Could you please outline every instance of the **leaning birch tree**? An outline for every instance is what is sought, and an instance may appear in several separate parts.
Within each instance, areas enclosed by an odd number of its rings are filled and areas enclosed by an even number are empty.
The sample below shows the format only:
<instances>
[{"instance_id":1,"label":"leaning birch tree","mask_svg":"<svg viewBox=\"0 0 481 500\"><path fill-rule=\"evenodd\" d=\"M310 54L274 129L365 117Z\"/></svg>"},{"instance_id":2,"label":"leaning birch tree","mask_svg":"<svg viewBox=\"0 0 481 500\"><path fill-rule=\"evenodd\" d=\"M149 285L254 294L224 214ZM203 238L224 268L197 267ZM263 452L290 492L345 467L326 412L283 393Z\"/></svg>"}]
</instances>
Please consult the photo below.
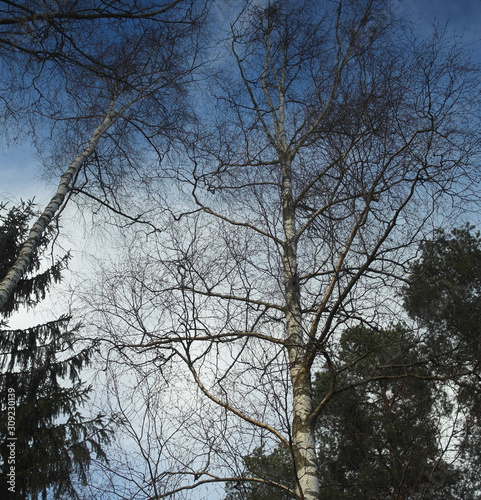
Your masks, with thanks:
<instances>
[{"instance_id":1,"label":"leaning birch tree","mask_svg":"<svg viewBox=\"0 0 481 500\"><path fill-rule=\"evenodd\" d=\"M476 102L479 97L479 74L439 28L428 40L420 40L390 16L386 2L372 0L302 3L281 0L265 6L251 3L233 20L221 78L207 80L198 127L184 131L185 154L175 157L170 170L153 171L147 188L149 200L161 199L156 221L162 220L164 232L147 234L130 243L126 260L105 271L103 284L90 292L87 299L98 312L94 320L109 344L108 359L126 363L147 377L164 377L165 410L177 432L183 431L182 446L164 446L165 468L152 482L152 486L169 475L182 479L180 486L151 497L161 498L215 482L264 482L297 499L321 499L323 484L316 457L315 422L339 386L333 362L337 357L340 333L358 323L380 331L399 310L393 291L400 285L414 245L433 221L465 202L474 202L480 144ZM295 487L242 474L242 458L258 446L285 448L295 470ZM325 395L314 405L312 386L313 373L322 366L332 367ZM183 394L183 405L168 405Z\"/></svg>"},{"instance_id":2,"label":"leaning birch tree","mask_svg":"<svg viewBox=\"0 0 481 500\"><path fill-rule=\"evenodd\" d=\"M189 0L125 2L118 3L54 2L0 2L0 63L2 70L0 101L2 106L5 135L21 140L30 136L52 174L52 164L57 165L58 186L50 201L33 225L19 257L0 284L0 308L6 302L25 272L47 227L54 222L71 197L81 194L110 209L127 216L127 207L120 209L114 199L117 178L121 177L131 154L126 136L132 145L137 139L136 148L158 152L160 143L172 138L186 113L180 104L181 96L197 65L199 27L203 12L203 2L194 3Z\"/></svg>"}]
</instances>

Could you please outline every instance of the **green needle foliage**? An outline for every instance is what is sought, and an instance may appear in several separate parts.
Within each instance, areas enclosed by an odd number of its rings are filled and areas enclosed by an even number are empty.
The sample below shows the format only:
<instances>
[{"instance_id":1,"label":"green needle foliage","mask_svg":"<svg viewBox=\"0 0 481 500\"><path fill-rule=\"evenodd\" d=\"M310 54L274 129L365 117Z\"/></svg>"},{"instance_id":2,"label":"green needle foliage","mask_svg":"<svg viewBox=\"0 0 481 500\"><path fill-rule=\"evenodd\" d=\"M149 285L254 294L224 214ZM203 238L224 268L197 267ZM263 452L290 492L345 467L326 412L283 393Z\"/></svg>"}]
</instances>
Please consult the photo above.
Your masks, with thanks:
<instances>
[{"instance_id":1,"label":"green needle foliage","mask_svg":"<svg viewBox=\"0 0 481 500\"><path fill-rule=\"evenodd\" d=\"M445 393L439 391L435 381L423 377L421 349L415 334L403 325L397 325L385 330L377 331L360 326L345 331L340 340L340 355L335 367L337 373L335 394L323 410L317 422L318 442L323 444L318 451L323 499L370 499L423 498L436 498L434 494L444 498L456 498L451 490L456 481L456 474L444 460L439 445L440 428L438 416L449 412L449 404ZM314 389L318 400L328 393L332 379L332 368L318 373Z\"/></svg>"},{"instance_id":2,"label":"green needle foliage","mask_svg":"<svg viewBox=\"0 0 481 500\"><path fill-rule=\"evenodd\" d=\"M383 330L376 330L361 326L346 329L338 341L336 356L317 374L313 388L314 401L320 402L329 395L315 424L318 446L317 450L322 498L326 500L359 499L479 499L481 458L481 281L481 235L470 224L448 233L438 229L430 240L421 242L419 255L412 265L403 292L405 310L419 325L410 329L406 324L394 325ZM285 468L289 461L288 452L277 448L269 452L258 448L253 455L244 458L246 474L291 486L296 482L292 472ZM226 500L251 500L259 498L290 498L273 486L255 484L251 486L229 483ZM445 424L450 418L458 421L451 436L445 434ZM443 448L451 437L450 454Z\"/></svg>"},{"instance_id":3,"label":"green needle foliage","mask_svg":"<svg viewBox=\"0 0 481 500\"><path fill-rule=\"evenodd\" d=\"M4 318L9 316L23 306L31 307L43 300L50 285L60 281L62 270L66 265L69 258L68 254L41 272L41 256L48 246L50 238L47 234L41 240L38 248L30 262L25 276L20 281L12 294L2 309L1 313ZM4 277L15 262L20 252L22 245L28 234L28 224L35 214L33 202L29 201L7 210L6 204L0 202L0 277Z\"/></svg>"},{"instance_id":4,"label":"green needle foliage","mask_svg":"<svg viewBox=\"0 0 481 500\"><path fill-rule=\"evenodd\" d=\"M408 283L404 291L405 307L411 317L418 319L436 338L440 350L451 351L452 355L449 360L449 370L454 362L459 368L474 368L481 360L481 324L479 320L481 316L481 236L472 226L468 225L459 229L455 229L449 234L441 230L437 231L432 240L424 241L420 248L422 256L412 265Z\"/></svg>"},{"instance_id":5,"label":"green needle foliage","mask_svg":"<svg viewBox=\"0 0 481 500\"><path fill-rule=\"evenodd\" d=\"M273 485L272 483L276 483L287 487L292 490L295 490L295 478L291 458L290 460L289 451L284 448L279 447L275 449L270 453L266 453L262 447L255 449L252 455L243 457L245 465L245 471L244 476L263 479L267 482L231 482L227 484L225 500L241 500L245 499L254 500L288 500L292 497L285 492L280 488Z\"/></svg>"},{"instance_id":6,"label":"green needle foliage","mask_svg":"<svg viewBox=\"0 0 481 500\"><path fill-rule=\"evenodd\" d=\"M426 331L433 353L432 371L442 377L449 377L455 375L451 387L457 405L464 420L464 424L460 438L460 451L464 467L464 477L479 493L481 486L479 472L481 465L481 275L481 233L469 224L448 233L441 230L437 231L432 240L425 241L420 247L421 255L412 266L408 283L404 291L405 307L411 317L419 321Z\"/></svg>"},{"instance_id":7,"label":"green needle foliage","mask_svg":"<svg viewBox=\"0 0 481 500\"><path fill-rule=\"evenodd\" d=\"M70 326L71 317L63 316L56 320L22 330L11 330L7 328L6 319L21 306L33 307L42 300L53 283L59 281L69 256L59 260L45 270L41 272L41 252L47 248L49 239L45 239L31 263L28 274L19 284L11 300L1 311L2 328L0 332L0 467L2 478L0 490L2 498L17 499L76 498L75 481L85 482L92 458L106 459L102 446L110 441L110 431L102 414L88 420L81 412L82 405L87 402L91 388L83 383L80 376L82 369L88 365L95 345L80 345L77 339L80 325ZM9 266L16 258L28 231L28 223L33 215L33 203L25 203L7 211L4 205L0 217L0 279L7 271ZM7 482L6 475L14 467L15 483ZM14 454L7 445L15 442ZM13 429L16 441L8 439ZM14 423L14 429L7 425Z\"/></svg>"}]
</instances>

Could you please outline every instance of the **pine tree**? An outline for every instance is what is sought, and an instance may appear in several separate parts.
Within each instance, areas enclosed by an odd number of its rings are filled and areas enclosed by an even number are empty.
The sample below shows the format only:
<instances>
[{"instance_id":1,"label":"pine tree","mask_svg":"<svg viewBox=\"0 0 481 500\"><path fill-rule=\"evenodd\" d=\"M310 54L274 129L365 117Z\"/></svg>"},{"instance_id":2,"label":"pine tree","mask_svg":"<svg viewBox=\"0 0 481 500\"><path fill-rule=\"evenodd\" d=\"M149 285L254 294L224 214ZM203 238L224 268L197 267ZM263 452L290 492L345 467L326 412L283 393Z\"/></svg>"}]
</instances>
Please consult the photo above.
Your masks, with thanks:
<instances>
[{"instance_id":1,"label":"pine tree","mask_svg":"<svg viewBox=\"0 0 481 500\"><path fill-rule=\"evenodd\" d=\"M41 256L49 244L50 235L46 235L30 263L28 272L0 313L0 402L0 466L2 477L0 497L16 499L77 498L75 480L86 481L91 458L107 459L101 446L109 442L110 432L104 415L98 415L90 419L82 415L82 406L88 399L91 388L83 383L80 376L82 369L89 364L95 345L81 345L77 339L80 325L71 326L72 317L65 315L53 321L21 330L8 329L7 319L22 306L31 308L43 300L52 284L59 281L70 255L57 260L44 270ZM5 203L0 206L0 279L4 276L16 258L27 235L29 222L35 212L32 201L7 210Z\"/></svg>"},{"instance_id":2,"label":"pine tree","mask_svg":"<svg viewBox=\"0 0 481 500\"><path fill-rule=\"evenodd\" d=\"M436 355L432 364L432 371L440 377L446 377L453 373L464 374L454 378L451 390L458 409L463 416L464 425L459 435L459 448L464 466L463 475L466 485L479 493L481 486L479 471L481 463L481 328L479 320L481 316L481 233L473 226L467 224L450 232L438 229L431 239L427 239L421 244L419 257L411 266L409 278L403 294L405 308L411 317L420 323ZM467 498L465 491L458 497Z\"/></svg>"},{"instance_id":3,"label":"pine tree","mask_svg":"<svg viewBox=\"0 0 481 500\"><path fill-rule=\"evenodd\" d=\"M340 337L338 355L318 373L313 387L314 401L321 401L330 391L334 379L334 395L325 406L316 423L316 432L322 445L317 449L322 497L328 499L426 498L437 499L459 498L470 499L479 498L480 483L478 470L481 465L481 392L479 388L481 353L481 233L468 224L449 233L439 230L421 243L419 256L411 265L403 291L404 307L409 316L419 322L420 330L411 330L401 324L382 330L376 330L360 326L346 329ZM439 429L457 410L462 417L457 427L455 447L458 460L451 464L443 456ZM271 455L255 453L245 458L248 471L257 477L273 480L272 470L260 467ZM244 500L254 500L253 492L244 488L244 492L232 497ZM232 489L231 484L227 490L227 500Z\"/></svg>"},{"instance_id":4,"label":"pine tree","mask_svg":"<svg viewBox=\"0 0 481 500\"><path fill-rule=\"evenodd\" d=\"M345 330L339 340L339 356L317 372L312 394L316 403L322 401L334 386L334 393L323 409L314 427L321 444L316 451L320 474L320 489L323 500L357 499L361 500L390 499L437 499L476 498L475 489L466 485L461 470L445 460L440 445L440 423L449 413L450 400L429 376L423 360L425 346L412 330L401 323L382 330L374 330L361 325ZM262 498L291 499L283 491L268 482L291 486L296 481L289 457L279 446L269 453L259 448L244 459L246 475L262 479L266 483L227 483L225 500L254 500Z\"/></svg>"},{"instance_id":5,"label":"pine tree","mask_svg":"<svg viewBox=\"0 0 481 500\"><path fill-rule=\"evenodd\" d=\"M458 472L444 461L440 445L439 415L449 415L449 400L430 378L423 365L422 346L414 332L401 323L382 330L374 330L361 325L344 331L340 339L340 352L338 360L333 360L331 368L317 373L314 391L319 401L329 393L333 370L336 374L336 393L324 408L317 422L316 430L323 444L318 451L321 473L321 490L325 499L375 499L458 498L452 491L459 478Z\"/></svg>"},{"instance_id":6,"label":"pine tree","mask_svg":"<svg viewBox=\"0 0 481 500\"><path fill-rule=\"evenodd\" d=\"M228 482L226 485L226 495L225 500L261 500L265 499L274 500L290 500L291 496L281 488L274 485L282 485L292 490L295 489L295 479L294 472L287 449L280 447L275 448L271 453L266 452L262 446L255 449L252 455L243 457L244 467L243 475L249 477L257 478L266 482Z\"/></svg>"}]
</instances>

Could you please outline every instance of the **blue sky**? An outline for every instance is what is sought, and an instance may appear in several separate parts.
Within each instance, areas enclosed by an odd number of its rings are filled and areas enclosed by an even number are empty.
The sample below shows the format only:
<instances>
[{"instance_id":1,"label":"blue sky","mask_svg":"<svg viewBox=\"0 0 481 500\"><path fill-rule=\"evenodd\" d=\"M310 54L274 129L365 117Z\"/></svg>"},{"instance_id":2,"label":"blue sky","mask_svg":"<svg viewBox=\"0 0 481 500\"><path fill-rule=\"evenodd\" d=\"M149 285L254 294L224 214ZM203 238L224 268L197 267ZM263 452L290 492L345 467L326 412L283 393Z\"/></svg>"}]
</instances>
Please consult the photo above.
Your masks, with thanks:
<instances>
[{"instance_id":1,"label":"blue sky","mask_svg":"<svg viewBox=\"0 0 481 500\"><path fill-rule=\"evenodd\" d=\"M395 14L407 20L415 21L419 29L429 31L431 23L435 20L442 25L447 24L448 31L464 36L464 40L472 51L474 59L481 64L481 0L392 0L392 4ZM33 152L26 143L10 148L0 138L0 199L16 202L22 199L29 199L35 196L38 203L45 204L48 200L49 194L54 192L56 187L54 179L49 185L41 177L41 170L38 165ZM66 166L70 162L66 158Z\"/></svg>"},{"instance_id":2,"label":"blue sky","mask_svg":"<svg viewBox=\"0 0 481 500\"><path fill-rule=\"evenodd\" d=\"M49 195L53 194L53 191L41 177L41 173L33 151L26 144L10 147L4 146L0 150L0 200L6 200L13 204L21 200L35 199L38 204L45 204L48 200Z\"/></svg>"},{"instance_id":3,"label":"blue sky","mask_svg":"<svg viewBox=\"0 0 481 500\"><path fill-rule=\"evenodd\" d=\"M448 31L453 32L457 35L463 35L465 41L473 51L473 56L481 63L481 0L442 0L438 1L430 0L393 0L393 6L396 13L404 17L408 16L419 23L419 26L424 26L428 29L433 21L437 21L443 26L446 22Z\"/></svg>"},{"instance_id":4,"label":"blue sky","mask_svg":"<svg viewBox=\"0 0 481 500\"><path fill-rule=\"evenodd\" d=\"M393 0L393 7L396 14L407 20L416 21L419 29L429 31L431 23L435 20L442 25L447 24L448 31L464 36L465 41L473 52L474 58L481 63L481 0ZM40 208L44 207L55 190L56 186L55 178L48 184L41 176L42 170L37 163L34 152L27 144L22 144L9 148L0 138L0 200L9 200L12 204L17 202L21 199L30 199L35 196ZM15 326L22 327L31 324L31 318L27 317L24 324L19 318ZM67 167L71 159L65 158L65 166ZM51 302L44 305L47 310L51 307Z\"/></svg>"}]
</instances>

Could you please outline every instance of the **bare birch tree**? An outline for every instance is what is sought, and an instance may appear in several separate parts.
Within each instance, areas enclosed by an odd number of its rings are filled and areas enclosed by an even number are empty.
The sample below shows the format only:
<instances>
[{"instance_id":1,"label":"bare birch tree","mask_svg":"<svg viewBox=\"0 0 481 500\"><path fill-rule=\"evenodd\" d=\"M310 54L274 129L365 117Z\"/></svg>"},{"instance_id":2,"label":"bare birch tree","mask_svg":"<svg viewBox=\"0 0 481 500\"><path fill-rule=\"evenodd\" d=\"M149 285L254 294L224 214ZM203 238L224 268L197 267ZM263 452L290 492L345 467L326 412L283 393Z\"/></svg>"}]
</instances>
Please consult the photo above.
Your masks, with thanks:
<instances>
[{"instance_id":1,"label":"bare birch tree","mask_svg":"<svg viewBox=\"0 0 481 500\"><path fill-rule=\"evenodd\" d=\"M153 171L148 194L153 200L167 185L169 210L158 209L165 230L132 242L124 268L117 262L100 287L87 297L98 311L97 324L112 346L108 357L136 368L143 376L163 375L173 394L184 394L185 406L170 406L170 421L183 421L182 458L161 473L183 478L180 486L152 497L163 498L213 482L265 482L298 499L322 499L322 479L316 455L315 421L338 388L334 363L342 329L359 323L374 328L384 325L398 309L393 292L402 280L413 243L421 236L426 226L450 207L474 200L480 144L476 101L479 97L479 73L463 58L463 51L437 30L429 40L420 40L392 19L384 1L345 1L321 3L271 2L267 7L251 4L233 22L223 81L208 82L215 98L203 104L200 128L185 133L186 156L179 156L163 186ZM267 479L242 476L242 455L261 445L285 447L292 461L296 485L294 489ZM311 387L314 370L321 365L332 367L328 390L315 406ZM174 457L179 449L158 450Z\"/></svg>"},{"instance_id":2,"label":"bare birch tree","mask_svg":"<svg viewBox=\"0 0 481 500\"><path fill-rule=\"evenodd\" d=\"M171 2L112 2L99 4L88 2L0 2L0 56L3 73L1 101L4 109L4 126L11 129L9 135L31 135L47 163L57 163L60 180L55 194L34 225L17 261L0 285L0 307L4 304L24 272L47 226L52 223L72 195L81 193L119 213L126 213L114 206L115 179L121 177L126 164L132 160L127 144L136 142L131 137L144 142L143 147L137 142L137 148L150 149L158 154L160 142L172 136L186 112L179 104L186 85L191 80L198 52L196 41L202 13L202 1L195 8L191 1L175 0ZM69 156L74 159L67 168Z\"/></svg>"}]
</instances>

